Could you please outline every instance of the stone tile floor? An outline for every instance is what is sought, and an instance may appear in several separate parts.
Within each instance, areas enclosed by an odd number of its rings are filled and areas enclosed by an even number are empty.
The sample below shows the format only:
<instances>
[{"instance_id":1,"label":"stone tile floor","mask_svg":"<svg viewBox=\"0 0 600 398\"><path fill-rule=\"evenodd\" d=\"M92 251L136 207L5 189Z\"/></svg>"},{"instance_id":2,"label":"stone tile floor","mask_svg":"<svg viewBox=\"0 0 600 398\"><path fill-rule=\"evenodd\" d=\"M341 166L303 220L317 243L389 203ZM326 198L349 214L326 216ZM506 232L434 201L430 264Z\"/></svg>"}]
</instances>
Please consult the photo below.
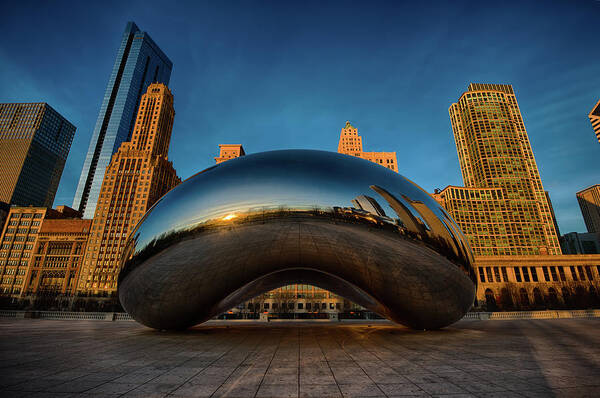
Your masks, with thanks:
<instances>
[{"instance_id":1,"label":"stone tile floor","mask_svg":"<svg viewBox=\"0 0 600 398\"><path fill-rule=\"evenodd\" d=\"M462 321L441 331L414 331L385 322L352 324L307 322L258 324L209 323L181 333L158 332L130 322L17 320L2 319L0 325L0 397L140 397L377 397L418 396L479 397L600 397L600 319L485 321Z\"/></svg>"}]
</instances>

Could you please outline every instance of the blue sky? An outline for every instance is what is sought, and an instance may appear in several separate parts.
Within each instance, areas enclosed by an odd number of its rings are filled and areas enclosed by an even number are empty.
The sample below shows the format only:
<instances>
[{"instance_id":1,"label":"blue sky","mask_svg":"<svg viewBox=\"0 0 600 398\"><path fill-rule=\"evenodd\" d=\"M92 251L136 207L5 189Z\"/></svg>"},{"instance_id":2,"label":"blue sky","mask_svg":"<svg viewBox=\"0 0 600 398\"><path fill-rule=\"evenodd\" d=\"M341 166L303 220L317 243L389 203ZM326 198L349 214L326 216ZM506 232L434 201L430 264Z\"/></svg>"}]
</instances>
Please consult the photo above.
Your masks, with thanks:
<instances>
[{"instance_id":1,"label":"blue sky","mask_svg":"<svg viewBox=\"0 0 600 398\"><path fill-rule=\"evenodd\" d=\"M562 233L585 230L574 192L600 181L600 145L596 140L587 115L600 96L599 1L552 1L482 2L478 1L428 2L250 2L147 2L13 2L4 5L0 18L0 102L47 102L78 127L54 205L71 205L84 158L125 24L131 20L150 35L174 63L170 86L175 98L176 115L169 155L182 179L214 164L218 143L242 143L248 153L287 148L309 148L335 151L341 129L349 119L362 135L366 151L397 151L400 172L430 191L450 185L463 185L447 110L471 82L513 83L545 188L550 192Z\"/></svg>"}]
</instances>

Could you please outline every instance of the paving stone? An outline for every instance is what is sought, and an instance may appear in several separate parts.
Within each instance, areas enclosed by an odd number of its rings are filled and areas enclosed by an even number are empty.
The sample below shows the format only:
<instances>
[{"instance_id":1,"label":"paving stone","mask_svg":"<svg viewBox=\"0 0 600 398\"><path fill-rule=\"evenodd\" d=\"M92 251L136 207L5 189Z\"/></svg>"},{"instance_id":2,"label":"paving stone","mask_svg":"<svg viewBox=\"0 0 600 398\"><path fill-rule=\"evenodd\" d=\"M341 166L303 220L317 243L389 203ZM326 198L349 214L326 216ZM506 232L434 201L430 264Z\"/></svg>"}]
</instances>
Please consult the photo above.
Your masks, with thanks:
<instances>
[{"instance_id":1,"label":"paving stone","mask_svg":"<svg viewBox=\"0 0 600 398\"><path fill-rule=\"evenodd\" d=\"M337 384L300 384L300 392L299 396L302 398L334 398L343 397Z\"/></svg>"},{"instance_id":2,"label":"paving stone","mask_svg":"<svg viewBox=\"0 0 600 398\"><path fill-rule=\"evenodd\" d=\"M256 398L283 398L290 397L290 398L298 396L298 384L262 384L259 389L256 395Z\"/></svg>"},{"instance_id":3,"label":"paving stone","mask_svg":"<svg viewBox=\"0 0 600 398\"><path fill-rule=\"evenodd\" d=\"M462 321L441 331L414 331L385 322L369 326L358 323L283 322L275 324L210 322L182 333L153 331L132 322L60 321L0 319L0 397L7 397L111 398L215 397L315 397L364 396L533 397L597 397L600 385L600 319L574 319L511 321Z\"/></svg>"},{"instance_id":4,"label":"paving stone","mask_svg":"<svg viewBox=\"0 0 600 398\"><path fill-rule=\"evenodd\" d=\"M339 384L340 389L344 397L385 397L385 395L381 389L374 383L359 382L355 384Z\"/></svg>"},{"instance_id":5,"label":"paving stone","mask_svg":"<svg viewBox=\"0 0 600 398\"><path fill-rule=\"evenodd\" d=\"M418 387L419 387L426 392L430 394L435 394L439 395L444 394L456 394L467 393L467 391L461 388L454 384L447 382L436 382L434 383L416 383Z\"/></svg>"},{"instance_id":6,"label":"paving stone","mask_svg":"<svg viewBox=\"0 0 600 398\"><path fill-rule=\"evenodd\" d=\"M398 383L396 384L380 384L379 386L384 393L388 396L394 397L395 396L429 396L429 394L425 393L421 388L414 384L410 383Z\"/></svg>"}]
</instances>

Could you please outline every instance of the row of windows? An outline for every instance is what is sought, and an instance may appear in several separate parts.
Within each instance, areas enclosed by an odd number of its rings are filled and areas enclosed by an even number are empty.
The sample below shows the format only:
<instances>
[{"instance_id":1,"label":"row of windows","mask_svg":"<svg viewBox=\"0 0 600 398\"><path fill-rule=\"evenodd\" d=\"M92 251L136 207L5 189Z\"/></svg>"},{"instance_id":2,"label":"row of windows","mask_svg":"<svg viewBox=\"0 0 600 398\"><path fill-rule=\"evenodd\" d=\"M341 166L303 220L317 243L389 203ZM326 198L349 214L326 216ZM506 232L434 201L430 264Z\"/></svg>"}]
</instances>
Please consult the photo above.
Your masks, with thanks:
<instances>
[{"instance_id":1,"label":"row of windows","mask_svg":"<svg viewBox=\"0 0 600 398\"><path fill-rule=\"evenodd\" d=\"M12 249L15 250L19 250L23 249L23 246L26 250L30 250L33 248L33 244L24 244L26 245L14 243L12 246ZM1 249L6 250L10 249L11 248L11 244L7 242L3 243L2 242Z\"/></svg>"},{"instance_id":2,"label":"row of windows","mask_svg":"<svg viewBox=\"0 0 600 398\"><path fill-rule=\"evenodd\" d=\"M27 234L28 232L31 234L37 234L38 230L34 228L29 230L30 229L24 228L7 228L6 230L6 234L14 234L15 232L19 234Z\"/></svg>"},{"instance_id":3,"label":"row of windows","mask_svg":"<svg viewBox=\"0 0 600 398\"><path fill-rule=\"evenodd\" d=\"M598 273L600 276L600 266L543 266L542 268L543 280L538 274L538 267L478 267L479 276L480 282L484 283L517 282L537 282L542 281L550 282L567 281L567 276L564 269L568 268L570 272L573 281L584 281L588 280L593 281L594 277L593 268L596 267ZM509 277L509 270L514 274L514 279Z\"/></svg>"},{"instance_id":4,"label":"row of windows","mask_svg":"<svg viewBox=\"0 0 600 398\"><path fill-rule=\"evenodd\" d=\"M41 213L34 213L36 214L28 213L21 213L15 212L11 214L11 219L16 218L17 218L20 216L25 219L32 218L42 218L43 214Z\"/></svg>"},{"instance_id":5,"label":"row of windows","mask_svg":"<svg viewBox=\"0 0 600 398\"><path fill-rule=\"evenodd\" d=\"M271 309L275 310L282 309L288 309L292 310L294 309L311 311L312 310L327 309L327 303L296 303L292 302L286 303L279 303L276 302L272 303L263 303L262 309L267 310ZM247 306L248 310L261 310L260 303L253 303L249 302ZM340 309L342 305L338 302L334 303L329 303L329 309ZM237 308L244 309L244 305L242 304Z\"/></svg>"}]
</instances>

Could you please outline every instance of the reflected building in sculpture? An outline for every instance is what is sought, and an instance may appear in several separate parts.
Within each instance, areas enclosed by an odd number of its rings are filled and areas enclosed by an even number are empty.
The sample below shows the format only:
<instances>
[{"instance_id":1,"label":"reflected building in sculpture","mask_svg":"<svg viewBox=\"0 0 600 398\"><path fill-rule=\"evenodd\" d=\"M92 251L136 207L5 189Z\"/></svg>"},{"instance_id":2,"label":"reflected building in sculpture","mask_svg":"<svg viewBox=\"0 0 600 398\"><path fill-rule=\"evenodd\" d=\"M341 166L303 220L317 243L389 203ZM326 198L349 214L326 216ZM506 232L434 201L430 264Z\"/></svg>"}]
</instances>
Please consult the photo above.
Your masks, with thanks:
<instances>
[{"instance_id":1,"label":"reflected building in sculpture","mask_svg":"<svg viewBox=\"0 0 600 398\"><path fill-rule=\"evenodd\" d=\"M477 283L471 251L465 238L447 212L423 190L411 181L372 163L330 152L302 150L286 150L248 155L219 164L196 174L172 190L150 209L129 236L124 252L118 286L119 299L124 308L136 320L150 327L161 329L181 329L197 324L251 299L281 286L317 285L396 322L419 329L441 328L460 319L473 304ZM316 303L323 309L323 301L313 297L300 303L314 308ZM277 303L285 302L283 295ZM226 189L221 184L228 181Z\"/></svg>"},{"instance_id":2,"label":"reflected building in sculpture","mask_svg":"<svg viewBox=\"0 0 600 398\"><path fill-rule=\"evenodd\" d=\"M435 195L459 225L469 240L475 254L480 256L499 255L556 255L561 254L558 238L547 197L543 189L538 170L512 86L500 84L477 84L471 83L468 89L449 110L460 166L465 187L450 186Z\"/></svg>"},{"instance_id":3,"label":"reflected building in sculpture","mask_svg":"<svg viewBox=\"0 0 600 398\"><path fill-rule=\"evenodd\" d=\"M172 67L172 63L169 59L147 33L142 31L132 22L128 22L124 31L113 68L111 73L91 139L80 177L72 207L82 212L85 218L92 218L95 213L95 209L106 170L113 156L119 148L122 142L129 141L134 130L135 118L142 95L151 83L158 83L169 84Z\"/></svg>"},{"instance_id":4,"label":"reflected building in sculpture","mask_svg":"<svg viewBox=\"0 0 600 398\"><path fill-rule=\"evenodd\" d=\"M354 305L333 293L319 287L306 284L294 284L282 286L260 295L231 309L231 313L240 314L244 317L267 313L276 313L282 316L300 314L306 314L312 317L331 316L342 310L355 307ZM219 144L219 156L214 158L217 165L228 160L240 157L246 154L242 145L238 144Z\"/></svg>"},{"instance_id":5,"label":"reflected building in sculpture","mask_svg":"<svg viewBox=\"0 0 600 398\"><path fill-rule=\"evenodd\" d=\"M103 180L93 221L90 238L78 284L78 291L89 294L111 293L117 290L118 265L128 234L145 213L157 200L181 181L168 158L168 154L174 118L173 96L165 84L151 84L142 98L130 142L124 142L112 158Z\"/></svg>"},{"instance_id":6,"label":"reflected building in sculpture","mask_svg":"<svg viewBox=\"0 0 600 398\"><path fill-rule=\"evenodd\" d=\"M361 311L363 308L331 292L320 287L306 284L296 284L283 286L263 294L246 303L239 304L232 312L253 313L265 312L276 313L283 317L287 313L313 317L334 316L339 312L354 310ZM358 135L357 129L347 121L345 126L341 131L338 146L338 153L359 157L398 172L396 152L363 152L362 137ZM351 200L353 213L360 211L386 217L385 213L373 197L366 195L360 195ZM245 155L242 145L221 144L219 157L215 157L216 164Z\"/></svg>"}]
</instances>

